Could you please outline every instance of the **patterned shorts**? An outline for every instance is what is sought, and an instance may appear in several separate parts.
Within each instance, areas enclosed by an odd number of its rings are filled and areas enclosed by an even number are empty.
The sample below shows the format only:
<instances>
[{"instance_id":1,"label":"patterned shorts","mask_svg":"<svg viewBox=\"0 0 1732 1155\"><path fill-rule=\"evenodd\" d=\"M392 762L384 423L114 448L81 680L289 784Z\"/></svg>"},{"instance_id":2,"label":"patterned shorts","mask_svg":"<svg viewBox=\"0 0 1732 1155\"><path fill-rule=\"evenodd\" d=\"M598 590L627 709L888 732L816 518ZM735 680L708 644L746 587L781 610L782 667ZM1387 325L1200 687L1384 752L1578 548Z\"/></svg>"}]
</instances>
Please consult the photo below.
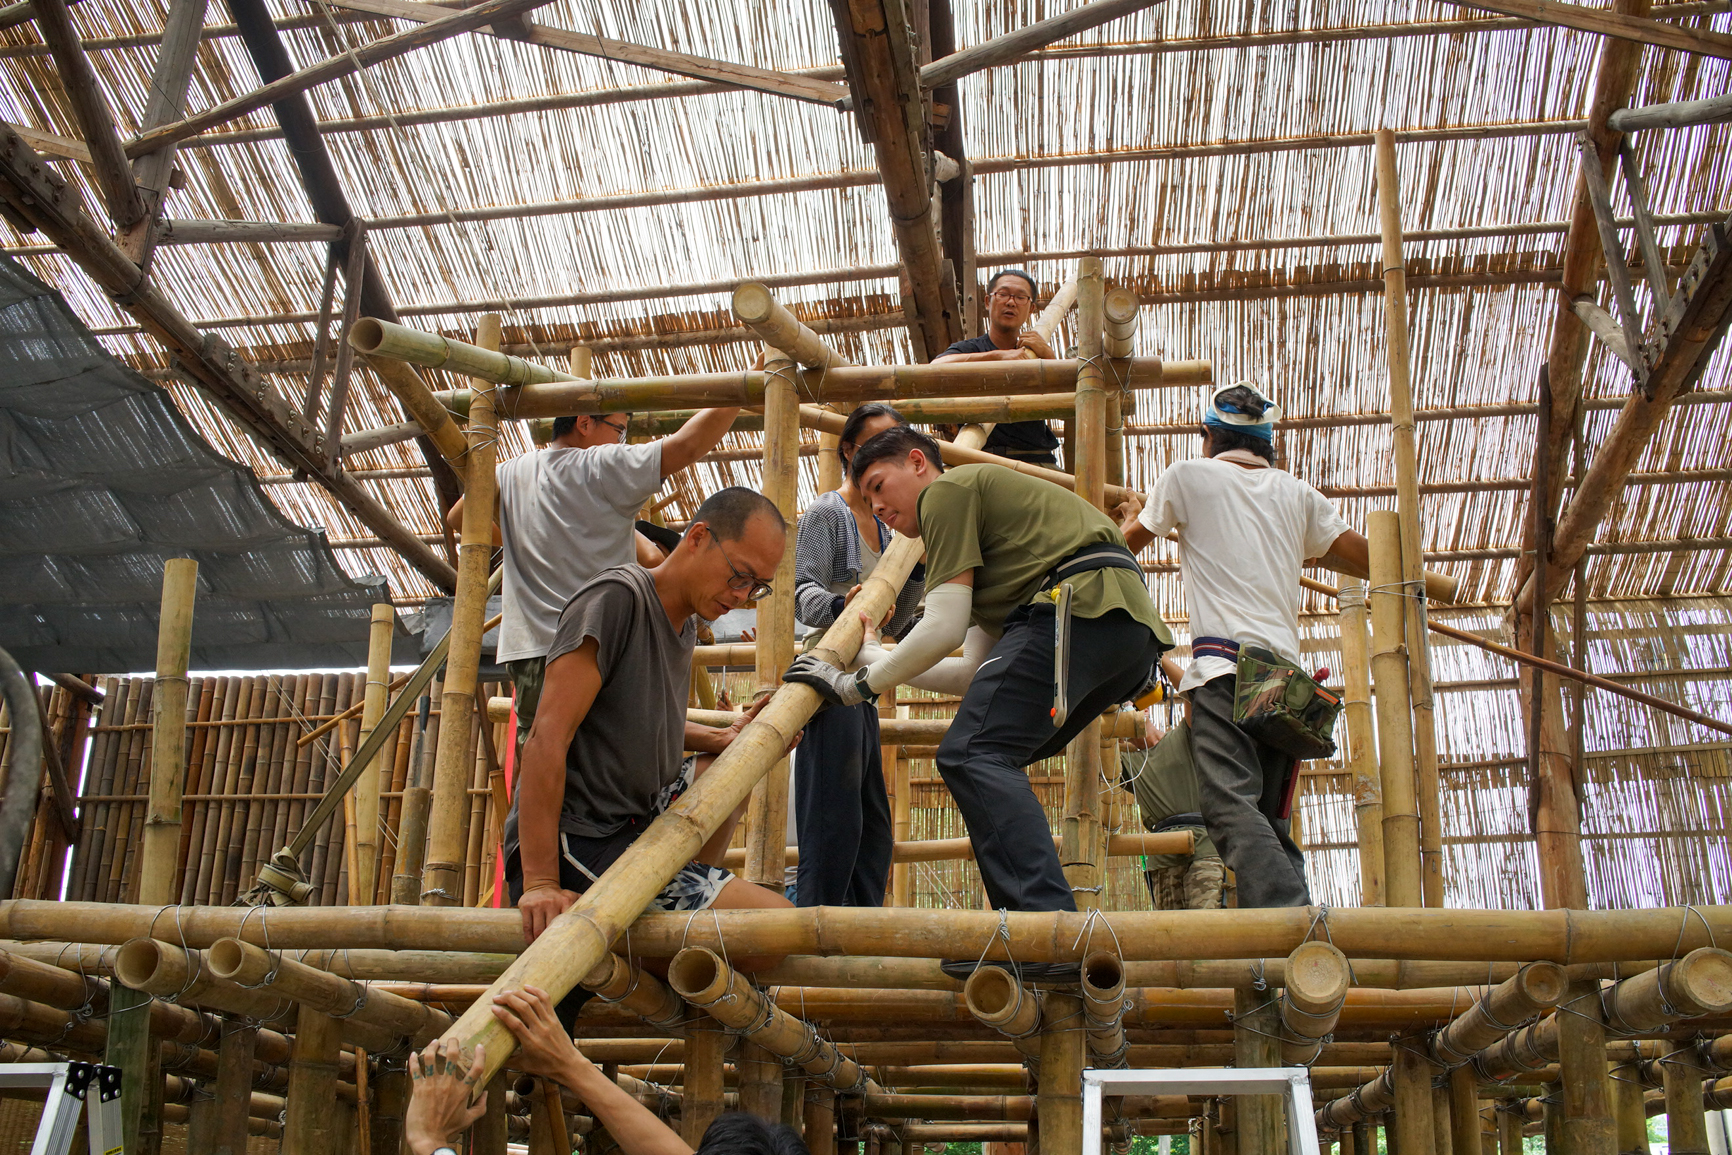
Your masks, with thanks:
<instances>
[{"instance_id":1,"label":"patterned shorts","mask_svg":"<svg viewBox=\"0 0 1732 1155\"><path fill-rule=\"evenodd\" d=\"M561 832L562 872L568 879L574 871L581 886L570 887L581 893L601 876L647 826L649 820L635 821L619 833L606 839L589 839ZM725 868L692 861L681 867L674 877L646 906L645 912L687 912L705 909L713 905L721 891L734 876ZM666 810L689 788L695 770L695 757L687 757L675 780L662 789L655 804L655 816Z\"/></svg>"}]
</instances>

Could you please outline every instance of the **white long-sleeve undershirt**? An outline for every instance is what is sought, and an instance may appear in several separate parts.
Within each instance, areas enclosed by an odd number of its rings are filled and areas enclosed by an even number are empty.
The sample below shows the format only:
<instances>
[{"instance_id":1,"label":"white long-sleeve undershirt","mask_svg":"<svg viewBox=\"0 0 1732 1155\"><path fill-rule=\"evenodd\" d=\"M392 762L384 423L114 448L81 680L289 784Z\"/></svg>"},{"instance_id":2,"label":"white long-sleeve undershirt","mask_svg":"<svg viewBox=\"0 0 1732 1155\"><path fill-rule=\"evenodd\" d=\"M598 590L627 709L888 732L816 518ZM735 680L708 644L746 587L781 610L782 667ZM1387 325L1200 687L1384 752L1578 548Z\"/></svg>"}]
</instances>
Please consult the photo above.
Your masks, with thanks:
<instances>
[{"instance_id":1,"label":"white long-sleeve undershirt","mask_svg":"<svg viewBox=\"0 0 1732 1155\"><path fill-rule=\"evenodd\" d=\"M863 647L861 657L867 659L868 683L875 693L901 683L932 691L962 694L996 640L984 630L969 625L972 609L972 586L951 582L927 591L924 617L893 650ZM961 658L948 656L960 645L964 648Z\"/></svg>"}]
</instances>

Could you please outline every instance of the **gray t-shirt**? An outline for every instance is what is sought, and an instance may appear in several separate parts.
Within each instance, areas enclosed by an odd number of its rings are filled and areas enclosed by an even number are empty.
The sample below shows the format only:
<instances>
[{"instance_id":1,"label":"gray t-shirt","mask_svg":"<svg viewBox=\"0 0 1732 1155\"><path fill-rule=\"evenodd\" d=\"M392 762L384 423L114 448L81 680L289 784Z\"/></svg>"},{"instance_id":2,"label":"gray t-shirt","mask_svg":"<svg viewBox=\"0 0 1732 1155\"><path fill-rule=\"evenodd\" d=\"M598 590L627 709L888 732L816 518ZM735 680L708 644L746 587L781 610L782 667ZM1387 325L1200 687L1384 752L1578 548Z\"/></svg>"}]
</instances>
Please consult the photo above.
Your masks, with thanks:
<instances>
[{"instance_id":1,"label":"gray t-shirt","mask_svg":"<svg viewBox=\"0 0 1732 1155\"><path fill-rule=\"evenodd\" d=\"M603 571L582 587L566 606L547 657L549 662L579 648L589 637L596 640L601 687L568 748L560 831L596 839L615 833L632 820L654 815L659 793L679 775L684 753L684 728L696 635L695 620L688 618L676 632L659 598L650 572L633 564ZM512 855L518 848L518 810L515 796L505 829L505 852Z\"/></svg>"},{"instance_id":2,"label":"gray t-shirt","mask_svg":"<svg viewBox=\"0 0 1732 1155\"><path fill-rule=\"evenodd\" d=\"M502 618L496 660L503 662L547 655L563 610L580 587L604 569L635 562L634 525L639 508L661 487L661 442L641 444L617 444L581 449L553 446L512 459L498 466L498 520L503 542Z\"/></svg>"}]
</instances>

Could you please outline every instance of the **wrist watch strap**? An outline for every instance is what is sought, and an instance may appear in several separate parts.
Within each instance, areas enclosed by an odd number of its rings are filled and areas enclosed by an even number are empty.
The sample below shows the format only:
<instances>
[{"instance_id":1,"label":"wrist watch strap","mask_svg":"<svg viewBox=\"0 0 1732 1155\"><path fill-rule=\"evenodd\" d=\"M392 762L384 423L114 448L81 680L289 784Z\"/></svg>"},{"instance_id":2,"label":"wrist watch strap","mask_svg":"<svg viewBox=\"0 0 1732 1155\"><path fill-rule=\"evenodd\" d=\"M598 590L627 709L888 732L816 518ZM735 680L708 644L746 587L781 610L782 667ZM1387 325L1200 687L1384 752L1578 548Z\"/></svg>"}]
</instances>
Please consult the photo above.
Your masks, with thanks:
<instances>
[{"instance_id":1,"label":"wrist watch strap","mask_svg":"<svg viewBox=\"0 0 1732 1155\"><path fill-rule=\"evenodd\" d=\"M456 1149L448 1145L437 1147L430 1155L461 1155Z\"/></svg>"}]
</instances>

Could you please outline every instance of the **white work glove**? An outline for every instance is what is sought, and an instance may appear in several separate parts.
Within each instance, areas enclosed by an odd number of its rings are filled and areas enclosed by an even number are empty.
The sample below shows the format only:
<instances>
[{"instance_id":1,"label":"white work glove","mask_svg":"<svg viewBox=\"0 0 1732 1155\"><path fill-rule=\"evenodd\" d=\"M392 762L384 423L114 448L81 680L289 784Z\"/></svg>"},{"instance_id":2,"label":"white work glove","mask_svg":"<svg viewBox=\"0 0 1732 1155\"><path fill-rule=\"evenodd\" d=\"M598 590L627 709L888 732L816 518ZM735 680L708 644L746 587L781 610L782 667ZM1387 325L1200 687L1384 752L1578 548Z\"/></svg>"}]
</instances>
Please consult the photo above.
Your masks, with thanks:
<instances>
[{"instance_id":1,"label":"white work glove","mask_svg":"<svg viewBox=\"0 0 1732 1155\"><path fill-rule=\"evenodd\" d=\"M867 669L863 668L851 674L823 660L814 654L804 654L795 659L783 675L783 681L806 685L814 689L831 705L852 706L877 697L867 682Z\"/></svg>"}]
</instances>

